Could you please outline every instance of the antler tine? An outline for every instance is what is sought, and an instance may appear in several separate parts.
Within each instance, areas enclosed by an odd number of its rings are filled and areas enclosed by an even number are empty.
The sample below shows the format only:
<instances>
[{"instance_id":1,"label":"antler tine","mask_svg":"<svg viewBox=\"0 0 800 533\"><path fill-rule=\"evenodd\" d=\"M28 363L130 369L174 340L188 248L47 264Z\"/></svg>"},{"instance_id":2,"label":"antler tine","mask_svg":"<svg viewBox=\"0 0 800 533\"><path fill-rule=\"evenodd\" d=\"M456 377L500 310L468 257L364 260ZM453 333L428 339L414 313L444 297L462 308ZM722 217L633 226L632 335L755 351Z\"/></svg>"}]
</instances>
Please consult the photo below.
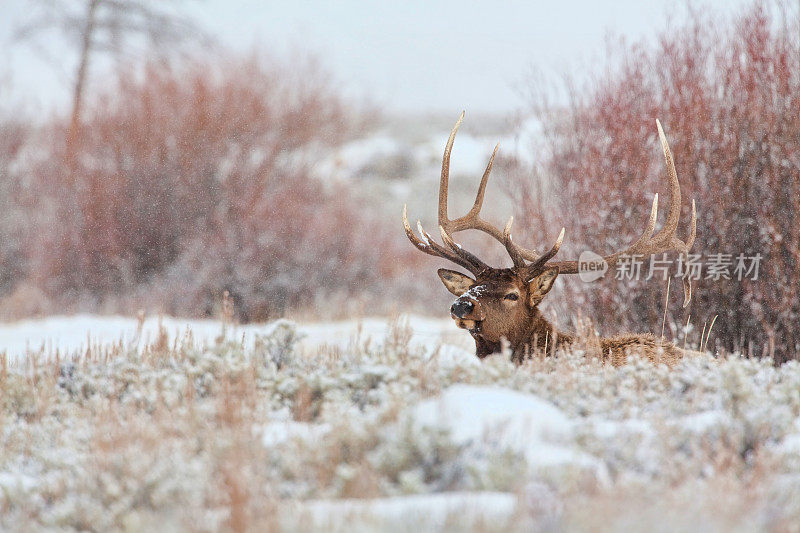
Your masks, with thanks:
<instances>
[{"instance_id":1,"label":"antler tine","mask_svg":"<svg viewBox=\"0 0 800 533\"><path fill-rule=\"evenodd\" d=\"M696 235L696 207L693 199L692 204L692 214L690 223L689 234L685 242L681 240L675 235L680 217L681 203L681 191L671 151L659 120L656 120L659 138L664 156L669 183L669 209L664 226L653 236L657 216L658 202L658 194L654 198L649 219L645 229L636 242L624 250L608 255L603 258L610 268L624 255L647 255L675 250L685 257L693 245ZM551 262L549 266L558 266L561 274L571 274L578 273L578 261ZM691 287L689 278L684 277L684 308L688 305L691 298Z\"/></svg>"},{"instance_id":2,"label":"antler tine","mask_svg":"<svg viewBox=\"0 0 800 533\"><path fill-rule=\"evenodd\" d=\"M684 259L693 245L696 235L696 209L695 200L692 198L692 211L689 234L685 243L675 236L680 215L681 192L673 157L660 121L656 119L658 134L665 160L670 186L670 209L664 227L654 239L658 238L662 232L665 233L664 239L668 238L672 248L679 251ZM692 293L691 280L685 274L683 278L684 299L683 308L687 307L691 300Z\"/></svg>"},{"instance_id":3,"label":"antler tine","mask_svg":"<svg viewBox=\"0 0 800 533\"><path fill-rule=\"evenodd\" d=\"M455 137L464 117L463 111L451 132L444 151L440 183L438 212L439 224L445 231L448 237L457 232L469 229L474 229L484 232L506 246L516 267L520 261L524 264L520 257L533 261L540 256L535 250L529 250L512 243L503 231L480 218L480 212L485 194L486 188L495 157L499 149L499 142L495 147L484 172L473 205L466 215L455 219L449 219L447 209L449 182L450 159ZM444 240L453 251L457 251L450 243Z\"/></svg>"},{"instance_id":4,"label":"antler tine","mask_svg":"<svg viewBox=\"0 0 800 533\"><path fill-rule=\"evenodd\" d=\"M499 141L495 147L482 177L475 200L472 207L465 218L472 217L477 217L481 209L489 176L490 175L494 160L499 149Z\"/></svg>"},{"instance_id":5,"label":"antler tine","mask_svg":"<svg viewBox=\"0 0 800 533\"><path fill-rule=\"evenodd\" d=\"M515 267L524 267L525 263L524 259L520 254L516 246L513 242L511 234L511 228L513 221L513 216L509 218L509 219L503 231L504 239L504 244L512 260Z\"/></svg>"},{"instance_id":6,"label":"antler tine","mask_svg":"<svg viewBox=\"0 0 800 533\"><path fill-rule=\"evenodd\" d=\"M680 186L675 168L672 154L662 127L660 121L656 119L658 134L664 156L669 181L670 197L670 208L663 229L656 234L654 240L657 240L663 234L673 236L677 228L680 216L681 204L681 195Z\"/></svg>"},{"instance_id":7,"label":"antler tine","mask_svg":"<svg viewBox=\"0 0 800 533\"><path fill-rule=\"evenodd\" d=\"M423 238L418 237L413 231L407 219L407 206L404 204L403 213L403 224L406 235L415 247L429 255L446 259L466 269L476 275L487 266L470 253L469 256L461 256L436 243L426 231L422 227L420 222L417 223L419 232Z\"/></svg>"},{"instance_id":8,"label":"antler tine","mask_svg":"<svg viewBox=\"0 0 800 533\"><path fill-rule=\"evenodd\" d=\"M693 246L696 235L696 223L697 219L696 210L695 200L692 198L692 212L690 224L690 232L688 237L686 243L687 250Z\"/></svg>"},{"instance_id":9,"label":"antler tine","mask_svg":"<svg viewBox=\"0 0 800 533\"><path fill-rule=\"evenodd\" d=\"M632 245L625 249L605 257L606 262L611 266L615 264L621 256L626 255L642 254L646 253L646 249L658 238L658 234L653 237L658 211L658 193L655 193L649 218L645 229L639 237Z\"/></svg>"},{"instance_id":10,"label":"antler tine","mask_svg":"<svg viewBox=\"0 0 800 533\"><path fill-rule=\"evenodd\" d=\"M448 138L444 152L441 171L438 212L439 225L448 230L450 229L449 221L447 213L447 205L449 182L449 178L450 160L452 149L457 131L462 123L466 112L462 111Z\"/></svg>"},{"instance_id":11,"label":"antler tine","mask_svg":"<svg viewBox=\"0 0 800 533\"><path fill-rule=\"evenodd\" d=\"M476 266L480 270L482 270L489 267L485 263L476 256L465 249L459 244L455 242L442 226L439 226L440 233L442 237L443 242L455 253Z\"/></svg>"},{"instance_id":12,"label":"antler tine","mask_svg":"<svg viewBox=\"0 0 800 533\"><path fill-rule=\"evenodd\" d=\"M696 210L695 201L693 198L692 203L692 215L691 217L689 235L685 243L683 243L675 238L676 244L681 244L685 247L682 252L682 256L685 260L691 247L693 246L696 235ZM683 278L684 299L683 308L687 307L691 299L692 294L691 279L685 274Z\"/></svg>"},{"instance_id":13,"label":"antler tine","mask_svg":"<svg viewBox=\"0 0 800 533\"><path fill-rule=\"evenodd\" d=\"M565 234L565 228L562 228L556 241L549 251L545 253L538 259L528 266L529 273L538 273L545 268L546 265L549 260L557 254L562 244Z\"/></svg>"}]
</instances>

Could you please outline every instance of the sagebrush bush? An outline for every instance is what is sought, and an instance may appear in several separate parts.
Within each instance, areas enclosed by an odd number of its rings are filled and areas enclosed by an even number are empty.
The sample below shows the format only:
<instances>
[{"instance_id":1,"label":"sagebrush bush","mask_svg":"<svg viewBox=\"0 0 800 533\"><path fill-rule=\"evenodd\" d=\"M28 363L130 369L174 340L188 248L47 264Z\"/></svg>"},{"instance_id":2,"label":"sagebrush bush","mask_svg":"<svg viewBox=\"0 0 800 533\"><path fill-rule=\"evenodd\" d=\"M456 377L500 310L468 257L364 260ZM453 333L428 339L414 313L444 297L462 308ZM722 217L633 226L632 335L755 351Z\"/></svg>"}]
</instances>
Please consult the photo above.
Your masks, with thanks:
<instances>
[{"instance_id":1,"label":"sagebrush bush","mask_svg":"<svg viewBox=\"0 0 800 533\"><path fill-rule=\"evenodd\" d=\"M248 530L331 530L317 523L344 517L354 498L366 505L373 498L419 495L413 511L425 510L423 503L452 492L502 492L514 503L498 515L507 530L569 529L571 522L586 520L587 531L599 523L671 523L676 517L696 512L695 528L725 531L745 519L756 529L790 530L800 514L800 364L793 362L775 368L769 361L699 354L683 359L672 369L636 358L618 369L577 351L535 357L520 367L500 354L478 362L468 350L446 355L431 339L421 344L404 323L395 324L384 339L356 333L348 345L328 346L324 337L297 345L302 328L284 320L266 327L251 348L239 341L241 332L231 331L206 346L192 341L190 335L100 346L70 354L48 350L21 360L0 360L0 529L228 530L235 521ZM480 530L480 516L492 510L480 507L458 530ZM368 529L361 514L337 530ZM315 504L330 504L329 511L313 517ZM279 362L268 356L269 347L281 347ZM437 518L423 513L420 519L431 529ZM392 506L412 502L398 498L382 501ZM496 411L508 415L488 425ZM739 504L718 508L731 498Z\"/></svg>"}]
</instances>

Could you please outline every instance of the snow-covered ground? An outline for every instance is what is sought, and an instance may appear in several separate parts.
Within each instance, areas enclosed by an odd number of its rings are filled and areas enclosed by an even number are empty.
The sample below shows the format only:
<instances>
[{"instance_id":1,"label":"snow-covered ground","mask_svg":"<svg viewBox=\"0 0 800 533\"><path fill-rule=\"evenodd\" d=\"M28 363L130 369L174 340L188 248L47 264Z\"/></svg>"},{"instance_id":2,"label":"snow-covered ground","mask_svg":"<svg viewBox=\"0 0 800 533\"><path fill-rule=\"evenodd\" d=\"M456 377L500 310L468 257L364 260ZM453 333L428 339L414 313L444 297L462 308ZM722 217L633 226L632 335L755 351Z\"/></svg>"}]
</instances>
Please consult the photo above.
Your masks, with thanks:
<instances>
[{"instance_id":1,"label":"snow-covered ground","mask_svg":"<svg viewBox=\"0 0 800 533\"><path fill-rule=\"evenodd\" d=\"M169 317L150 316L141 321L135 318L118 316L75 315L71 316L58 316L7 323L0 323L0 353L6 352L10 360L17 360L29 353L51 353L57 350L64 354L84 352L89 346L100 346L121 343L132 346L141 347L154 342L162 327L170 338L182 338L189 332L197 344L214 344L222 333L229 340L242 341L246 347L252 347L255 336L268 334L274 324L256 324L223 326L220 320L198 320ZM299 348L311 350L325 344L345 348L354 338L384 340L391 325L384 319L368 318L360 320L298 324L298 330L302 336ZM412 316L405 318L413 331L412 343L416 346L425 345L435 345L440 342L466 347L475 346L466 332L455 327L451 319L433 319L426 317Z\"/></svg>"},{"instance_id":2,"label":"snow-covered ground","mask_svg":"<svg viewBox=\"0 0 800 533\"><path fill-rule=\"evenodd\" d=\"M0 379L0 529L203 530L219 529L352 531L511 530L794 530L800 520L800 365L793 362L776 369L767 362L695 356L670 369L638 360L616 369L585 357L579 350L515 366L500 354L478 362L468 339L448 321L414 317L393 321L380 319L314 324L275 323L232 327L213 321L75 316L0 325L0 349L10 356Z\"/></svg>"}]
</instances>

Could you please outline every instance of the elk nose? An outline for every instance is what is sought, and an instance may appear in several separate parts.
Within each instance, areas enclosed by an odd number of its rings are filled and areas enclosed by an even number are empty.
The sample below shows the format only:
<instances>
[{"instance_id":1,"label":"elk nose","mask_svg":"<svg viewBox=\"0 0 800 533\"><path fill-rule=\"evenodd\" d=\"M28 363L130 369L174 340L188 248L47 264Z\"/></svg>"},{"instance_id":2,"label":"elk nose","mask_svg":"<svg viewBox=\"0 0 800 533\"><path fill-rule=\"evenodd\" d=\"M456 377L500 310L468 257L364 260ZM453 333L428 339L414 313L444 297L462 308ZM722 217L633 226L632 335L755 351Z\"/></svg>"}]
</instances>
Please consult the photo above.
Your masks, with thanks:
<instances>
[{"instance_id":1,"label":"elk nose","mask_svg":"<svg viewBox=\"0 0 800 533\"><path fill-rule=\"evenodd\" d=\"M474 305L471 301L467 300L456 300L451 307L451 314L456 317L460 318L464 318L470 314L474 310Z\"/></svg>"}]
</instances>

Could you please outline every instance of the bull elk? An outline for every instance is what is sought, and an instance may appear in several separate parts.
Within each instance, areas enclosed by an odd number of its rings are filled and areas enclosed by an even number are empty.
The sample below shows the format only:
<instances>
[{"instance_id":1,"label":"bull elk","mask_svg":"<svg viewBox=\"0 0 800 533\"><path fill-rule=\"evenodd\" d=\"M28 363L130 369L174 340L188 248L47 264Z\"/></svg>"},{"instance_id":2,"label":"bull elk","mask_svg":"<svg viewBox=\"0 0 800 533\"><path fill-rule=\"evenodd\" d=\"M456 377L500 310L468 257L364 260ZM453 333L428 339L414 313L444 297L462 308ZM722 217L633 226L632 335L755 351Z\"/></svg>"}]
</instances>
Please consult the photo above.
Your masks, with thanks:
<instances>
[{"instance_id":1,"label":"bull elk","mask_svg":"<svg viewBox=\"0 0 800 533\"><path fill-rule=\"evenodd\" d=\"M553 246L543 254L520 246L513 241L511 233L512 216L502 230L483 220L480 215L487 183L499 145L495 148L482 177L473 206L464 217L449 219L447 210L450 157L456 133L464 118L463 112L451 132L444 151L439 190L438 225L443 244L438 243L417 223L419 237L412 231L407 218L407 208L403 208L403 225L408 238L420 250L430 255L446 259L470 272L473 277L448 269L439 269L438 274L447 289L457 297L451 307L451 316L459 328L467 329L475 341L477 357L482 358L500 351L504 339L509 344L514 362L521 362L534 351L566 346L578 340L575 335L559 331L544 318L538 306L552 287L558 275L579 273L579 261L552 261L563 241L565 232L563 227ZM692 246L696 235L696 212L693 200L689 235L685 243L675 236L680 216L681 192L671 152L660 123L656 121L669 179L669 210L663 228L654 234L658 207L658 193L654 198L648 222L640 237L626 249L607 255L603 258L611 269L623 256L646 255L671 251L687 254ZM635 350L655 361L674 362L683 352L671 343L662 342L649 334L628 334L598 339L603 359L618 364L626 359L629 351ZM484 232L504 245L513 263L513 268L492 268L454 241L452 234L469 229ZM692 296L688 278L684 277L684 307Z\"/></svg>"}]
</instances>

